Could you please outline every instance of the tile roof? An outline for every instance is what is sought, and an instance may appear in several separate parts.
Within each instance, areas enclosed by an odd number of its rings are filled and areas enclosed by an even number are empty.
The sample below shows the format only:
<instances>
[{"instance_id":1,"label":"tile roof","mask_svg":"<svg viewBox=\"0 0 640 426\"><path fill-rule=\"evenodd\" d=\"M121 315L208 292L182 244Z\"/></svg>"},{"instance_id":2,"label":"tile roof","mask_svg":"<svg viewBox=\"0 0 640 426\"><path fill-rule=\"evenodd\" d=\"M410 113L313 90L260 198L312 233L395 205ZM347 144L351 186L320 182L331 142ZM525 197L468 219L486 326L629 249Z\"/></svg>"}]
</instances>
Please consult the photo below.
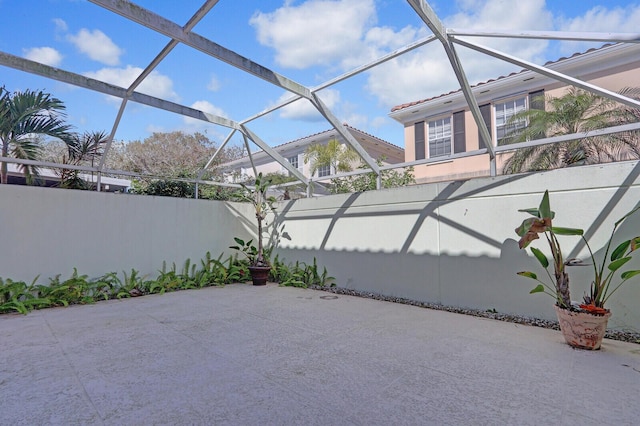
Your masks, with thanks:
<instances>
[{"instance_id":1,"label":"tile roof","mask_svg":"<svg viewBox=\"0 0 640 426\"><path fill-rule=\"evenodd\" d=\"M276 150L301 141L335 130L336 129L331 128L326 130L309 135L278 145L271 147L272 149ZM368 133L351 126L346 123L342 123L346 128L353 130L368 136L384 144L389 146L403 151L403 148ZM246 155L235 161L240 161L249 157ZM252 153L252 156L263 152L262 150Z\"/></svg>"},{"instance_id":2,"label":"tile roof","mask_svg":"<svg viewBox=\"0 0 640 426\"><path fill-rule=\"evenodd\" d=\"M395 112L410 107L424 103L440 98L460 92L462 91L459 89L428 98L402 104L394 106L390 112ZM614 45L615 44L609 43L597 48L591 48L583 52L577 52L568 57L562 57L554 61L548 61L543 65L546 66L564 61L568 59L580 56ZM475 84L472 88L478 87L516 75L530 71L528 70L525 69L515 72Z\"/></svg>"}]
</instances>

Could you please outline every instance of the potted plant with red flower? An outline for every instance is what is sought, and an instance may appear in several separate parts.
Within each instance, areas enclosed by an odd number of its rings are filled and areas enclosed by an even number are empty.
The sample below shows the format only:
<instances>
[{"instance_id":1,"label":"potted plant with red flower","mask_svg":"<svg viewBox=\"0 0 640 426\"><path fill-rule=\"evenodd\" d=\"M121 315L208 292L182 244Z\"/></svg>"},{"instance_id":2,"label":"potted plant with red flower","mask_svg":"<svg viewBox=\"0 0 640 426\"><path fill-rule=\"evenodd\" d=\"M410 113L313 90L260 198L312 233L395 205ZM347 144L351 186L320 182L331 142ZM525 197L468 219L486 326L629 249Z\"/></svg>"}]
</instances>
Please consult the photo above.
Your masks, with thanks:
<instances>
[{"instance_id":1,"label":"potted plant with red flower","mask_svg":"<svg viewBox=\"0 0 640 426\"><path fill-rule=\"evenodd\" d=\"M567 343L571 346L588 349L599 349L606 330L606 326L611 313L604 305L611 295L630 279L640 274L640 270L628 270L621 272L622 267L632 259L632 253L640 247L640 235L624 241L611 251L612 242L616 230L623 221L639 210L640 205L628 213L615 223L610 237L605 246L602 263L598 264L582 229L557 227L552 224L555 214L550 208L549 194L546 190L538 208L519 210L534 216L527 219L515 230L520 237L519 246L522 250L543 234L548 243L552 257L552 263L541 250L534 247L529 249L545 270L552 284L551 286L538 278L534 272L528 271L517 272L519 275L535 280L539 284L529 293L544 293L556 298L555 307L561 330ZM595 274L588 294L584 295L582 303L570 301L569 276L565 268L572 265L592 265ZM575 259L564 260L558 236L579 236L584 240L591 259L591 264ZM619 279L614 283L616 272L620 272ZM551 263L553 267L553 275L548 271Z\"/></svg>"}]
</instances>

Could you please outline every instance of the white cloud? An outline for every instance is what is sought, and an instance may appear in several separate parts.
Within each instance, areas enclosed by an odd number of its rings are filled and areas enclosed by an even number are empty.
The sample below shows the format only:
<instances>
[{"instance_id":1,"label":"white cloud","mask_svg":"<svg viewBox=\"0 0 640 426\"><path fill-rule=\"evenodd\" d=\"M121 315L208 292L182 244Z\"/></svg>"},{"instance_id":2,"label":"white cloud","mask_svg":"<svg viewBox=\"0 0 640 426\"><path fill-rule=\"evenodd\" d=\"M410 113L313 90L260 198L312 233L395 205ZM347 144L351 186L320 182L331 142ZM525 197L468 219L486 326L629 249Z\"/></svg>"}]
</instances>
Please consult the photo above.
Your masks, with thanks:
<instances>
[{"instance_id":1,"label":"white cloud","mask_svg":"<svg viewBox=\"0 0 640 426\"><path fill-rule=\"evenodd\" d=\"M76 36L68 34L66 39L74 44L79 51L85 54L91 59L106 64L104 65L114 66L120 64L120 56L124 51L116 45L109 37L99 30L95 30L91 31L87 29L81 29Z\"/></svg>"},{"instance_id":2,"label":"white cloud","mask_svg":"<svg viewBox=\"0 0 640 426\"><path fill-rule=\"evenodd\" d=\"M438 41L402 56L371 70L367 83L367 90L379 99L385 107L432 97L454 90L458 90L460 86L442 46ZM512 6L513 3L503 0L480 1L476 0L462 0L457 3L459 12L447 17L441 17L446 27L455 29L532 30L544 30L552 27L552 14L546 9L544 0L531 0L519 3L517 8ZM520 69L515 66L460 46L456 48L468 79L473 84ZM539 40L488 38L481 39L468 37L468 40L486 46L538 63L545 62L544 53L548 42ZM505 10L509 10L509 18L505 19Z\"/></svg>"},{"instance_id":3,"label":"white cloud","mask_svg":"<svg viewBox=\"0 0 640 426\"><path fill-rule=\"evenodd\" d=\"M608 9L603 6L597 6L589 10L585 15L572 18L560 18L559 25L563 30L570 31L609 32L614 30L617 32L637 32L637 26L640 19L640 5L630 5L626 7L616 7L612 9Z\"/></svg>"},{"instance_id":4,"label":"white cloud","mask_svg":"<svg viewBox=\"0 0 640 426\"><path fill-rule=\"evenodd\" d=\"M45 64L50 66L57 67L62 61L62 55L56 49L49 47L33 47L35 48L25 49L23 51L24 58L34 61Z\"/></svg>"},{"instance_id":5,"label":"white cloud","mask_svg":"<svg viewBox=\"0 0 640 426\"><path fill-rule=\"evenodd\" d=\"M276 61L282 66L300 69L315 66L348 70L379 57L429 34L426 26L419 27L407 26L398 30L388 27L375 26L376 18L375 3L370 0L311 0L296 6L291 2L271 13L256 13L251 20L261 43L275 49ZM372 69L369 73L366 89L386 107L401 103L437 95L460 88L442 47L436 42L430 46L421 48ZM543 0L530 0L514 8L508 0L459 0L457 4L457 13L447 17L440 17L447 27L465 29L544 30L553 28L553 17ZM458 51L471 84L517 70L515 66L460 47ZM544 55L548 42L539 40L488 38L483 39L473 38L475 42L539 63L546 62ZM298 101L281 112L282 117L317 117L313 107L305 101ZM325 22L332 22L328 30ZM510 15L505 19L506 10Z\"/></svg>"},{"instance_id":6,"label":"white cloud","mask_svg":"<svg viewBox=\"0 0 640 426\"><path fill-rule=\"evenodd\" d=\"M563 31L590 32L623 32L636 33L638 28L638 22L640 22L640 5L631 5L624 7L616 7L612 9L608 9L603 6L597 6L587 11L583 16L571 17L558 17L557 22L558 28ZM561 54L570 54L584 50L594 43L566 42L561 43Z\"/></svg>"},{"instance_id":7,"label":"white cloud","mask_svg":"<svg viewBox=\"0 0 640 426\"><path fill-rule=\"evenodd\" d=\"M389 124L390 123L390 119L386 116L378 116L371 120L371 127L375 129L377 129Z\"/></svg>"},{"instance_id":8,"label":"white cloud","mask_svg":"<svg viewBox=\"0 0 640 426\"><path fill-rule=\"evenodd\" d=\"M465 2L460 12L443 19L446 26L452 28L499 31L504 30L548 30L553 28L553 15L546 7L545 0L530 0L519 3L517 7L513 7L513 3L505 0L491 0L480 2L475 0ZM523 46L528 46L532 41L527 39L493 38L482 39L474 37L469 40L510 52L522 54L521 50ZM531 57L531 52L526 54Z\"/></svg>"},{"instance_id":9,"label":"white cloud","mask_svg":"<svg viewBox=\"0 0 640 426\"><path fill-rule=\"evenodd\" d=\"M68 31L68 26L66 22L62 19L58 18L54 18L53 21L55 25L57 31L65 33Z\"/></svg>"},{"instance_id":10,"label":"white cloud","mask_svg":"<svg viewBox=\"0 0 640 426\"><path fill-rule=\"evenodd\" d=\"M191 106L192 108L221 117L228 118L228 117L224 110L216 106L205 100L200 100L195 102Z\"/></svg>"},{"instance_id":11,"label":"white cloud","mask_svg":"<svg viewBox=\"0 0 640 426\"><path fill-rule=\"evenodd\" d=\"M280 118L305 121L315 122L325 120L312 103L304 98L296 101L280 109ZM334 110L340 101L340 92L333 89L326 89L317 93L325 105L335 114ZM286 100L291 97L291 93L287 92L280 97L278 103Z\"/></svg>"},{"instance_id":12,"label":"white cloud","mask_svg":"<svg viewBox=\"0 0 640 426\"><path fill-rule=\"evenodd\" d=\"M215 92L219 90L221 86L221 85L218 79L215 75L212 75L207 86L206 86L209 91Z\"/></svg>"},{"instance_id":13,"label":"white cloud","mask_svg":"<svg viewBox=\"0 0 640 426\"><path fill-rule=\"evenodd\" d=\"M289 2L272 13L256 12L249 22L256 29L259 42L276 50L276 62L284 67L302 69L312 66L338 63L347 57L361 50L363 34L375 19L375 5L373 0L340 0L336 1L320 0L310 0L297 6Z\"/></svg>"},{"instance_id":14,"label":"white cloud","mask_svg":"<svg viewBox=\"0 0 640 426\"><path fill-rule=\"evenodd\" d=\"M363 129L367 127L369 120L368 116L363 114L359 114L354 112L350 113L341 118L341 122L348 124L348 125L356 128Z\"/></svg>"},{"instance_id":15,"label":"white cloud","mask_svg":"<svg viewBox=\"0 0 640 426\"><path fill-rule=\"evenodd\" d=\"M228 116L224 110L216 106L205 100L198 100L191 105L191 109L192 108L211 114L224 118L228 118ZM185 130L189 132L202 131L211 127L211 125L201 120L189 117L183 117L183 120L186 127Z\"/></svg>"},{"instance_id":16,"label":"white cloud","mask_svg":"<svg viewBox=\"0 0 640 426\"><path fill-rule=\"evenodd\" d=\"M379 99L382 104L389 107L397 104L427 98L451 90L457 89L457 81L450 65L446 59L443 49L439 46L430 46L426 50L413 54L408 54L373 69L370 73L367 83L367 90Z\"/></svg>"},{"instance_id":17,"label":"white cloud","mask_svg":"<svg viewBox=\"0 0 640 426\"><path fill-rule=\"evenodd\" d=\"M84 74L85 76L110 83L127 89L144 70L138 67L128 66L125 68L104 68L95 72L88 72ZM143 93L163 99L172 100L178 100L178 96L173 90L173 83L170 78L154 70L140 85L136 90Z\"/></svg>"}]
</instances>

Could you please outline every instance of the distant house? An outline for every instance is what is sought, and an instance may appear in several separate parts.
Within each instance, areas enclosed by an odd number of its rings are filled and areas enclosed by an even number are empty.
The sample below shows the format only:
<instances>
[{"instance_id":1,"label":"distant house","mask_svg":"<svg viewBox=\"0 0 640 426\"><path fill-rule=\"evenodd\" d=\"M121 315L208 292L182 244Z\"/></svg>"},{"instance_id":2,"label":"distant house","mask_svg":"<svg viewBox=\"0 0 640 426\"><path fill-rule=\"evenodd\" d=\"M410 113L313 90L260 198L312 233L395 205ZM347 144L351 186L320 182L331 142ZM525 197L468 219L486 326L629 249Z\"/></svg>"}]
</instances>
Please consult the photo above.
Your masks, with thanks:
<instances>
[{"instance_id":1,"label":"distant house","mask_svg":"<svg viewBox=\"0 0 640 426\"><path fill-rule=\"evenodd\" d=\"M305 176L310 177L311 163L304 164L304 153L309 146L316 144L326 145L330 140L336 139L345 145L344 140L334 128L273 147L275 151L281 155ZM393 164L403 162L405 157L404 150L400 147L345 124L345 126L352 136L360 143L363 148L372 158L381 160L385 164ZM289 174L288 170L263 151L256 151L252 156L256 171L263 174L274 173ZM221 165L230 180L239 179L254 176L254 172L249 157L245 157ZM320 177L329 176L337 172L328 166L319 168L313 177Z\"/></svg>"},{"instance_id":2,"label":"distant house","mask_svg":"<svg viewBox=\"0 0 640 426\"><path fill-rule=\"evenodd\" d=\"M130 180L108 177L103 176L101 179L101 192L120 192L125 193L129 191L131 184ZM60 176L56 174L53 170L46 168L40 168L38 177L35 185L49 187L58 187L60 183ZM26 185L26 180L23 173L19 170L18 165L12 163L8 163L8 184ZM79 177L88 182L93 182L94 184L98 181L96 177L86 173L80 173Z\"/></svg>"},{"instance_id":3,"label":"distant house","mask_svg":"<svg viewBox=\"0 0 640 426\"><path fill-rule=\"evenodd\" d=\"M414 171L417 183L468 178L489 175L489 155L485 154L452 159L446 157L452 154L472 151L484 148L480 138L478 128L461 90L429 98L394 106L389 116L404 125L405 162L443 157L443 161L416 166ZM545 108L533 101L543 95L562 96L567 88L564 83L528 70L505 75L473 86L472 90L492 139L493 146L498 146L509 131L507 124L509 118L519 111L534 108ZM640 87L640 43L607 45L544 64L548 68L615 92L627 87ZM497 168L501 171L507 153L497 156Z\"/></svg>"}]
</instances>

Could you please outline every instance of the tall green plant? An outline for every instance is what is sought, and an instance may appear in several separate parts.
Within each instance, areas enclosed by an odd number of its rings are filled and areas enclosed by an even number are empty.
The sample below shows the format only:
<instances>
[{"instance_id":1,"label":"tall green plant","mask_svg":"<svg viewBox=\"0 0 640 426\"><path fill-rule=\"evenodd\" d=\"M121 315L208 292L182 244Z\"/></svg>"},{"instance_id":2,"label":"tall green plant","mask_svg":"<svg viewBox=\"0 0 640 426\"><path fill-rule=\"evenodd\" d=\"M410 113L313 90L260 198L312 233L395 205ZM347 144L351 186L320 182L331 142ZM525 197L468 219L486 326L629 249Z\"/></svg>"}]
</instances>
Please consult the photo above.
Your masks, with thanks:
<instances>
[{"instance_id":1,"label":"tall green plant","mask_svg":"<svg viewBox=\"0 0 640 426\"><path fill-rule=\"evenodd\" d=\"M263 232L263 223L266 218L269 211L275 211L276 198L267 194L271 184L271 179L259 173L255 180L254 186L250 187L245 184L241 184L243 192L237 196L240 201L248 202L253 205L257 224L257 251L255 257L251 259L252 266L269 266L269 261L264 255Z\"/></svg>"},{"instance_id":2,"label":"tall green plant","mask_svg":"<svg viewBox=\"0 0 640 426\"><path fill-rule=\"evenodd\" d=\"M538 279L535 273L528 271L518 272L518 274L540 282L530 293L544 292L554 297L558 305L567 309L571 307L571 300L569 284L569 277L565 269L565 261L557 235L582 235L584 231L580 229L556 227L552 226L552 220L556 214L550 208L549 194L546 190L538 208L534 208L519 210L521 212L526 212L534 217L525 220L516 230L517 235L521 237L519 241L520 249L526 248L531 242L539 238L540 234L544 235L551 251L554 277L552 277L548 269L550 262L540 249L532 247L531 252L542 266L553 284L553 288Z\"/></svg>"},{"instance_id":3,"label":"tall green plant","mask_svg":"<svg viewBox=\"0 0 640 426\"><path fill-rule=\"evenodd\" d=\"M555 298L558 306L568 309L573 309L571 301L569 285L569 277L566 271L566 266L585 263L575 259L565 261L557 235L580 236L588 249L593 270L593 278L589 292L584 297L580 308L595 313L602 313L606 311L605 304L609 297L625 283L632 278L640 275L640 270L628 270L620 273L620 282L616 285L611 286L616 273L620 271L623 266L632 259L632 255L640 246L640 235L627 239L611 250L611 246L616 230L626 219L640 210L640 205L632 210L615 223L611 234L604 248L603 260L599 265L582 229L558 227L552 226L552 220L556 214L550 209L549 194L546 190L538 208L519 210L528 213L534 217L525 220L515 231L520 236L519 245L521 249L526 247L542 233L547 241L551 251L554 277L548 269L551 263L544 253L535 247L531 247L531 252L545 270L553 285L551 286L538 278L536 274L530 271L517 272L520 275L535 280L539 284L529 293L546 293Z\"/></svg>"},{"instance_id":4,"label":"tall green plant","mask_svg":"<svg viewBox=\"0 0 640 426\"><path fill-rule=\"evenodd\" d=\"M105 132L98 131L94 132L86 132L81 135L73 135L65 141L67 147L67 151L62 160L63 164L67 164L79 166L84 165L94 166L103 154L103 147L108 141L108 136ZM71 189L91 189L91 184L80 177L79 170L63 169L60 173L61 182L59 187Z\"/></svg>"},{"instance_id":5,"label":"tall green plant","mask_svg":"<svg viewBox=\"0 0 640 426\"><path fill-rule=\"evenodd\" d=\"M304 154L304 164L310 163L310 175L313 176L319 168L328 166L337 172L347 172L352 170L352 164L360 158L355 150L342 144L336 139L331 139L325 144L311 144L306 150Z\"/></svg>"},{"instance_id":6,"label":"tall green plant","mask_svg":"<svg viewBox=\"0 0 640 426\"><path fill-rule=\"evenodd\" d=\"M640 118L640 110L620 106L611 100L579 88L572 87L561 97L543 96L534 101L546 104L545 109L531 109L520 112L510 118L509 124L525 120L528 125L523 129L518 129L508 137L509 143L514 143L543 138L590 131L611 126L637 122ZM575 165L590 164L640 158L640 145L638 141L638 132L600 137L588 137L577 140L518 149L514 154L505 161L503 172L507 174L527 171L544 170ZM619 93L632 98L640 99L640 90L626 88Z\"/></svg>"},{"instance_id":7,"label":"tall green plant","mask_svg":"<svg viewBox=\"0 0 640 426\"><path fill-rule=\"evenodd\" d=\"M640 236L625 240L618 245L609 255L613 238L618 226L630 216L640 209L640 205L628 213L615 223L610 237L605 247L602 264L597 265L594 254L585 237L582 237L589 251L594 272L594 279L590 288L589 294L585 295L584 300L583 308L596 311L603 308L610 296L614 293L626 282L630 279L640 274L640 270L628 270L621 273L620 278L620 282L612 287L612 283L616 272L620 270L626 263L632 259L631 254L640 247Z\"/></svg>"},{"instance_id":8,"label":"tall green plant","mask_svg":"<svg viewBox=\"0 0 640 426\"><path fill-rule=\"evenodd\" d=\"M65 114L64 113L65 107L62 101L45 92L28 90L21 92L10 93L2 86L0 92L0 140L2 156L7 157L12 156L19 159L38 160L42 150L38 137L43 135L58 138L64 141L71 137L70 126L64 123ZM33 177L38 175L37 167L29 165L19 165L29 183L33 181ZM8 168L6 162L0 162L0 183L4 184L8 183Z\"/></svg>"},{"instance_id":9,"label":"tall green plant","mask_svg":"<svg viewBox=\"0 0 640 426\"><path fill-rule=\"evenodd\" d=\"M341 178L335 178L331 180L332 185L331 192L336 193L344 193L369 191L377 189L377 175L373 172ZM414 167L406 167L401 171L389 169L381 171L381 178L382 188L393 188L415 184ZM376 163L380 166L384 165L379 158ZM359 168L368 168L366 165Z\"/></svg>"}]
</instances>

